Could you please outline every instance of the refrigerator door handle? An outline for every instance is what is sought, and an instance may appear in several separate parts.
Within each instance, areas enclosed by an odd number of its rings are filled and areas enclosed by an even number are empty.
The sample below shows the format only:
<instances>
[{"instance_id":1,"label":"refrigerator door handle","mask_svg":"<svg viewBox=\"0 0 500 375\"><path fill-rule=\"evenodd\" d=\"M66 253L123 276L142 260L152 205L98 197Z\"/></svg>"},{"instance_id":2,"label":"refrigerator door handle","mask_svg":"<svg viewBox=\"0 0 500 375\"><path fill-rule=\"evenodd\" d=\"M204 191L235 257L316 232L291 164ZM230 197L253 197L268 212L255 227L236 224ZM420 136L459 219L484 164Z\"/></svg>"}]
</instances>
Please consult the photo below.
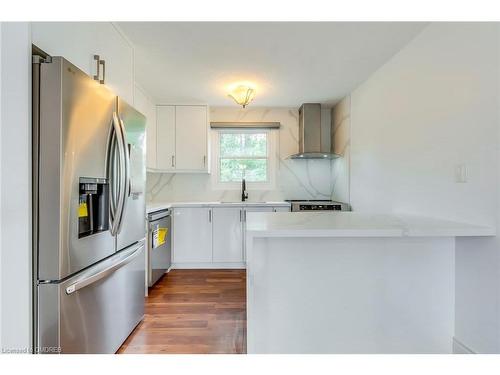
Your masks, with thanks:
<instances>
[{"instance_id":1,"label":"refrigerator door handle","mask_svg":"<svg viewBox=\"0 0 500 375\"><path fill-rule=\"evenodd\" d=\"M127 171L127 163L125 145L125 138L120 121L120 120L116 111L113 115L113 122L116 130L117 138L117 142L119 154L119 181L118 200L117 205L116 226L116 230L115 235L120 232L123 215L125 204L126 193Z\"/></svg>"},{"instance_id":2,"label":"refrigerator door handle","mask_svg":"<svg viewBox=\"0 0 500 375\"><path fill-rule=\"evenodd\" d=\"M106 154L106 176L108 180L109 186L109 203L110 213L109 217L110 231L111 235L114 235L115 220L116 208L116 199L115 182L116 174L114 170L114 158L116 146L116 135L113 120L112 121L112 125L109 132L108 137L107 147Z\"/></svg>"},{"instance_id":3,"label":"refrigerator door handle","mask_svg":"<svg viewBox=\"0 0 500 375\"><path fill-rule=\"evenodd\" d=\"M132 147L127 143L125 133L126 135L125 128L125 127L122 119L118 116L120 123L122 131L123 137L124 150L125 154L124 155L126 179L125 177L126 184L126 188L125 197L126 197L130 196L131 188L131 183L130 162L130 151L129 147ZM127 205L125 201L124 206Z\"/></svg>"},{"instance_id":4,"label":"refrigerator door handle","mask_svg":"<svg viewBox=\"0 0 500 375\"><path fill-rule=\"evenodd\" d=\"M120 268L131 262L141 252L139 251L144 244L142 241L137 246L127 251L126 255L116 263L94 273L66 287L65 291L67 295L70 295L110 275Z\"/></svg>"},{"instance_id":5,"label":"refrigerator door handle","mask_svg":"<svg viewBox=\"0 0 500 375\"><path fill-rule=\"evenodd\" d=\"M130 157L125 135L125 127L123 122L117 113L117 121L119 125L120 129L122 146L123 164L122 171L123 175L123 183L121 187L120 217L117 226L117 233L119 233L121 229L123 220L124 213L126 208L127 198L130 193L130 188L131 184L130 179Z\"/></svg>"},{"instance_id":6,"label":"refrigerator door handle","mask_svg":"<svg viewBox=\"0 0 500 375\"><path fill-rule=\"evenodd\" d=\"M110 214L109 218L111 235L114 235L115 231L116 203L116 191L115 186L116 174L114 168L114 160L116 148L116 136L113 126L110 131L109 136L108 146L106 154L106 175L108 179L110 196Z\"/></svg>"},{"instance_id":7,"label":"refrigerator door handle","mask_svg":"<svg viewBox=\"0 0 500 375\"><path fill-rule=\"evenodd\" d=\"M125 173L125 155L123 143L123 136L118 118L117 113L113 111L113 119L112 121L113 127L111 131L110 142L107 167L108 167L108 176L110 183L111 196L110 203L110 209L111 213L110 217L111 225L111 233L114 237L119 231L119 227L123 211L124 199L124 183L122 179L126 178ZM117 151L118 161L118 170L116 170L115 156Z\"/></svg>"}]
</instances>

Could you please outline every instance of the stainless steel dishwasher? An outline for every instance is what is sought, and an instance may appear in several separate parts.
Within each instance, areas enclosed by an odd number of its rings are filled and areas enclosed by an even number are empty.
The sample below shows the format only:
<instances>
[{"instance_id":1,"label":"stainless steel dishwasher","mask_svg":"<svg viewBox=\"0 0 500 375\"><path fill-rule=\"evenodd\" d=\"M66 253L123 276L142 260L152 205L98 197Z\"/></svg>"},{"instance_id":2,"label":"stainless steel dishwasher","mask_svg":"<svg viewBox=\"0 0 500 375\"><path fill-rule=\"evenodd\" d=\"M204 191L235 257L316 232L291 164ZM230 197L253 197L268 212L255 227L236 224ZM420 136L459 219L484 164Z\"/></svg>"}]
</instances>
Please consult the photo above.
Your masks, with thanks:
<instances>
[{"instance_id":1,"label":"stainless steel dishwasher","mask_svg":"<svg viewBox=\"0 0 500 375\"><path fill-rule=\"evenodd\" d=\"M171 265L171 209L165 209L148 214L148 286L151 287L168 271Z\"/></svg>"}]
</instances>

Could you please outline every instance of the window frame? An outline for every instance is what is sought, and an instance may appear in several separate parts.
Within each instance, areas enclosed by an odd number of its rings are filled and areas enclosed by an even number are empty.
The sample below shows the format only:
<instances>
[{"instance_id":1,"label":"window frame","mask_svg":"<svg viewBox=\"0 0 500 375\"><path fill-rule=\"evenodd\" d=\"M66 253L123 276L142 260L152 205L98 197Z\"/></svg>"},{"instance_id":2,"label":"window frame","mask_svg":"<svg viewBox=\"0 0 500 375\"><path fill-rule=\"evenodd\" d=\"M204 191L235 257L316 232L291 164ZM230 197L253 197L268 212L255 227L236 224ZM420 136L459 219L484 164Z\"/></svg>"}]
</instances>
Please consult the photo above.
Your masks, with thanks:
<instances>
[{"instance_id":1,"label":"window frame","mask_svg":"<svg viewBox=\"0 0 500 375\"><path fill-rule=\"evenodd\" d=\"M248 134L265 133L267 140L267 181L263 182L246 182L247 188L249 190L270 190L275 188L276 158L277 151L276 146L276 135L277 131L272 129L256 128L249 129L239 128L226 128L222 129L212 129L212 148L213 152L212 163L212 184L214 189L219 190L241 190L241 182L226 182L220 181L220 134ZM256 159L264 159L261 157L253 157Z\"/></svg>"}]
</instances>

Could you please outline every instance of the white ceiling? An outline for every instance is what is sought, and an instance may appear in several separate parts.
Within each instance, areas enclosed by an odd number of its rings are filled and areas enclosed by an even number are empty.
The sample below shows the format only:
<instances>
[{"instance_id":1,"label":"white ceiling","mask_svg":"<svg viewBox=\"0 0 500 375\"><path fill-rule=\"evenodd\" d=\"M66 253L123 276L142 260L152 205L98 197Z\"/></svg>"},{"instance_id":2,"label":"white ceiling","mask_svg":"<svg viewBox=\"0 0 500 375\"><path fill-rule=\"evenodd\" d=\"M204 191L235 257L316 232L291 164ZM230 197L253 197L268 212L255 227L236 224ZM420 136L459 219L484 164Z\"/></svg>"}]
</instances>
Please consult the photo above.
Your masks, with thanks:
<instances>
[{"instance_id":1,"label":"white ceiling","mask_svg":"<svg viewBox=\"0 0 500 375\"><path fill-rule=\"evenodd\" d=\"M317 102L327 105L333 104L351 91L388 60L425 27L426 23L370 23L366 22L346 23L331 22L317 23L282 23L236 22L232 23L214 22L210 23L180 22L126 22L117 24L136 46L136 80L158 104L183 102L192 103L206 103L217 106L229 106L236 105L227 95L228 85L242 81L255 82L257 94L251 106L276 106L297 107L304 102Z\"/></svg>"}]
</instances>

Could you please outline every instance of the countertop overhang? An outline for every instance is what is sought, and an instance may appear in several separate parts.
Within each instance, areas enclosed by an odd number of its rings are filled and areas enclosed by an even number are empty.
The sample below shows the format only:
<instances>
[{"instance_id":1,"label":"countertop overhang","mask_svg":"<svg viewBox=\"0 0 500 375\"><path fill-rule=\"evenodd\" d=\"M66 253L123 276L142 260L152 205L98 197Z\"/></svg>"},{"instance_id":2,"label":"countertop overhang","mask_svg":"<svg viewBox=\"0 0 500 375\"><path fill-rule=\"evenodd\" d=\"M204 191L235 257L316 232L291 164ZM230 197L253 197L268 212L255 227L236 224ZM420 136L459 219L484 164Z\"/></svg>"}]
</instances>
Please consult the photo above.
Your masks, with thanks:
<instances>
[{"instance_id":1,"label":"countertop overhang","mask_svg":"<svg viewBox=\"0 0 500 375\"><path fill-rule=\"evenodd\" d=\"M492 227L471 224L428 217L402 214L373 214L353 212L292 212L262 213L249 213L247 219L247 236L254 237L459 237L492 236L496 235L496 230Z\"/></svg>"}]
</instances>

